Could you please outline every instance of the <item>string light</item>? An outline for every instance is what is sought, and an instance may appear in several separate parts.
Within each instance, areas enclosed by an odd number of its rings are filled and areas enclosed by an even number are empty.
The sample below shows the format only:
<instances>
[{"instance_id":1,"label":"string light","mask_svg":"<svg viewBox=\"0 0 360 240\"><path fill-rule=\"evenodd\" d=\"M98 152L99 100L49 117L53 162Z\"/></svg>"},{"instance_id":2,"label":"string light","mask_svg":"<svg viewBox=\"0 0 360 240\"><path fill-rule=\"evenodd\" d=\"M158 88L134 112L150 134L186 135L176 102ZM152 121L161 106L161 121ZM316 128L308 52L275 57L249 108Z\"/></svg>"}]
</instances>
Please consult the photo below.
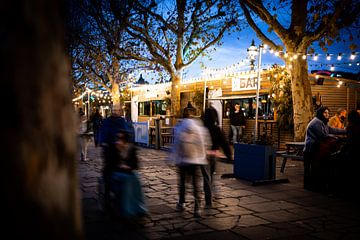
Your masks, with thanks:
<instances>
[{"instance_id":1,"label":"string light","mask_svg":"<svg viewBox=\"0 0 360 240\"><path fill-rule=\"evenodd\" d=\"M354 60L356 56L355 52L352 52L351 56L350 57L351 60Z\"/></svg>"},{"instance_id":2,"label":"string light","mask_svg":"<svg viewBox=\"0 0 360 240\"><path fill-rule=\"evenodd\" d=\"M337 59L338 60L340 61L342 58L342 53L339 53Z\"/></svg>"}]
</instances>

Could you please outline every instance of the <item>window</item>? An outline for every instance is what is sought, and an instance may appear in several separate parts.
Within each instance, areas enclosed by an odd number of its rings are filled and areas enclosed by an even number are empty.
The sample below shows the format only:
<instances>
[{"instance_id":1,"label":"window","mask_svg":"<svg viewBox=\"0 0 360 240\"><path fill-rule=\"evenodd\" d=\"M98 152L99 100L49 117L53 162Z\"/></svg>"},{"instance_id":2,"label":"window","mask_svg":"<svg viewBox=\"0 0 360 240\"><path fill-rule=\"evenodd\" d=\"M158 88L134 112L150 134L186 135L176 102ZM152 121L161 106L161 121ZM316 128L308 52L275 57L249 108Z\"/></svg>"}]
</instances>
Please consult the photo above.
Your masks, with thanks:
<instances>
[{"instance_id":1,"label":"window","mask_svg":"<svg viewBox=\"0 0 360 240\"><path fill-rule=\"evenodd\" d=\"M162 100L156 100L152 101L152 110L153 116L156 115L166 115L166 102Z\"/></svg>"},{"instance_id":2,"label":"window","mask_svg":"<svg viewBox=\"0 0 360 240\"><path fill-rule=\"evenodd\" d=\"M228 118L231 110L233 112L235 103L239 103L240 104L240 108L242 109L244 113L246 118L250 119L254 119L256 114L256 98L246 98L242 99L231 99L224 101L223 116L224 118ZM259 119L273 119L273 105L268 96L269 95L263 95L259 97L259 109L258 113Z\"/></svg>"},{"instance_id":3,"label":"window","mask_svg":"<svg viewBox=\"0 0 360 240\"><path fill-rule=\"evenodd\" d=\"M146 101L148 102L139 102L138 109L138 115L141 116L141 115L150 116L150 101Z\"/></svg>"}]
</instances>

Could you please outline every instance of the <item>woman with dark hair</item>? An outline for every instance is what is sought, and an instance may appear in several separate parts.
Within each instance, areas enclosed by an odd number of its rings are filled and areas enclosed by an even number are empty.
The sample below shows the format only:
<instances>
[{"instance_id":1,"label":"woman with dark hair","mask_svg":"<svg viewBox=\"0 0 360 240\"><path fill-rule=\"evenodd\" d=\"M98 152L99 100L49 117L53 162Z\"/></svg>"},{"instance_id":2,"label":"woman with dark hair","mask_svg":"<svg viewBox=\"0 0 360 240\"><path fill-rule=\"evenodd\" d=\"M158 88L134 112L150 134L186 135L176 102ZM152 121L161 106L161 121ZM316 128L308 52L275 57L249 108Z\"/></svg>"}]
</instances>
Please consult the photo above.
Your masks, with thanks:
<instances>
[{"instance_id":1,"label":"woman with dark hair","mask_svg":"<svg viewBox=\"0 0 360 240\"><path fill-rule=\"evenodd\" d=\"M323 190L327 182L328 172L330 164L325 160L329 159L331 153L337 151L337 139L332 135L339 135L346 134L346 130L333 128L327 125L329 118L329 109L326 107L320 107L316 112L316 116L311 120L307 127L306 132L304 152L304 188L311 190Z\"/></svg>"}]
</instances>

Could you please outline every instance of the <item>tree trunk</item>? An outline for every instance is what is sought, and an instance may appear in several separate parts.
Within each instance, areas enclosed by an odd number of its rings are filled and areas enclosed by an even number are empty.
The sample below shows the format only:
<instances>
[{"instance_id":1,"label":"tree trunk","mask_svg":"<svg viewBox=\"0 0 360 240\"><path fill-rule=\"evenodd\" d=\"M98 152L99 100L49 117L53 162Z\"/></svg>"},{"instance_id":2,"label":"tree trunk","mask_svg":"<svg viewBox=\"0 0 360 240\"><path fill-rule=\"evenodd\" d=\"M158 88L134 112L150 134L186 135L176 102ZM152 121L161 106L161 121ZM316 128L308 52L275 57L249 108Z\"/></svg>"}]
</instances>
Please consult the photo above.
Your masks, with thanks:
<instances>
[{"instance_id":1,"label":"tree trunk","mask_svg":"<svg viewBox=\"0 0 360 240\"><path fill-rule=\"evenodd\" d=\"M121 108L120 93L119 88L119 84L114 81L113 81L111 90L111 94L113 103L113 106L116 106L117 109L120 109Z\"/></svg>"},{"instance_id":2,"label":"tree trunk","mask_svg":"<svg viewBox=\"0 0 360 240\"><path fill-rule=\"evenodd\" d=\"M292 90L293 111L294 115L294 135L295 141L304 141L305 137L306 129L307 125L312 118L313 114L312 96L310 83L308 79L308 72L307 61L299 58L295 61L297 62L292 62L292 67L290 70L292 78L291 82ZM289 63L287 63L287 67L289 67Z\"/></svg>"},{"instance_id":3,"label":"tree trunk","mask_svg":"<svg viewBox=\"0 0 360 240\"><path fill-rule=\"evenodd\" d=\"M177 71L172 77L171 96L171 113L177 118L181 117L180 100L180 89L181 75L181 71Z\"/></svg>"},{"instance_id":4,"label":"tree trunk","mask_svg":"<svg viewBox=\"0 0 360 240\"><path fill-rule=\"evenodd\" d=\"M63 40L63 20L59 13L62 8L58 1L41 1L35 0L23 2L9 0L4 2L0 11L0 56L0 76L3 91L1 98L3 105L3 122L1 126L2 137L1 139L2 153L1 181L3 194L2 215L4 225L2 234L15 239L82 239L82 234L81 208L76 167L76 129L75 114L71 102L71 93L68 63L65 54Z\"/></svg>"}]
</instances>

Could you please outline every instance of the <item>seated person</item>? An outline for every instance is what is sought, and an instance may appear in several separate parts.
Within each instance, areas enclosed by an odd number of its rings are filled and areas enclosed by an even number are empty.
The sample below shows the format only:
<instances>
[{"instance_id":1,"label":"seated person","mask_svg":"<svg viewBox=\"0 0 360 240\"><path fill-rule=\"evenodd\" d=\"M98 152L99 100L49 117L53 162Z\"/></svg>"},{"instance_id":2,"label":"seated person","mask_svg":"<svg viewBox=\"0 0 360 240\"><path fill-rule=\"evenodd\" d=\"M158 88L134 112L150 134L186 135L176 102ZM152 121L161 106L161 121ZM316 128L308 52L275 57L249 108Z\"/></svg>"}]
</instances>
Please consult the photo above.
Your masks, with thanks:
<instances>
[{"instance_id":1,"label":"seated person","mask_svg":"<svg viewBox=\"0 0 360 240\"><path fill-rule=\"evenodd\" d=\"M344 129L345 127L345 123L347 111L343 108L339 108L334 116L329 119L328 125L331 127L335 128Z\"/></svg>"},{"instance_id":2,"label":"seated person","mask_svg":"<svg viewBox=\"0 0 360 240\"><path fill-rule=\"evenodd\" d=\"M330 134L339 135L346 134L346 130L342 129L333 128L327 125L329 118L329 109L326 107L320 107L316 112L316 116L311 120L307 127L306 132L304 152L304 188L311 190L321 190L326 183L328 176L328 171L329 164L324 160L328 159L331 153L337 150L337 141L335 137Z\"/></svg>"}]
</instances>

